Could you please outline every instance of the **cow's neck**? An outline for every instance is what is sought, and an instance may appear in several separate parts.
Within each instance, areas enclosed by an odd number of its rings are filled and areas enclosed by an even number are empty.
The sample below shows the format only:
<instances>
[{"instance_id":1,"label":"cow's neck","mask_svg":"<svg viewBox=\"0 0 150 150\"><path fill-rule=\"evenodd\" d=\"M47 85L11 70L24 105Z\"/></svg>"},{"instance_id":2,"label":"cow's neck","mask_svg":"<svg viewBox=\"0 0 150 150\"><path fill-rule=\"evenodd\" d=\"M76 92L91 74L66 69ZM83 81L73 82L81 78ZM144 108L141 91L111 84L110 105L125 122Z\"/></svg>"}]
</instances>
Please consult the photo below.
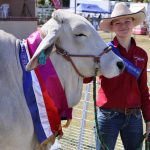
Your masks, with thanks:
<instances>
[{"instance_id":1,"label":"cow's neck","mask_svg":"<svg viewBox=\"0 0 150 150\"><path fill-rule=\"evenodd\" d=\"M65 90L66 96L68 102L68 106L71 107L72 107L78 103L80 101L81 97L83 84L83 80L76 72L70 63L71 62L66 61L63 57L57 54L55 53L57 52L52 52L51 56L51 60L59 77L61 83L64 90ZM40 33L42 38L46 37L45 36L45 34L43 30L39 30Z\"/></svg>"},{"instance_id":2,"label":"cow's neck","mask_svg":"<svg viewBox=\"0 0 150 150\"><path fill-rule=\"evenodd\" d=\"M61 82L62 86L65 91L69 107L73 107L75 105L80 101L82 92L83 80L76 72L70 63L71 62L66 61L63 57L57 54L55 53L57 52L53 52L50 57L53 64L58 75Z\"/></svg>"}]
</instances>

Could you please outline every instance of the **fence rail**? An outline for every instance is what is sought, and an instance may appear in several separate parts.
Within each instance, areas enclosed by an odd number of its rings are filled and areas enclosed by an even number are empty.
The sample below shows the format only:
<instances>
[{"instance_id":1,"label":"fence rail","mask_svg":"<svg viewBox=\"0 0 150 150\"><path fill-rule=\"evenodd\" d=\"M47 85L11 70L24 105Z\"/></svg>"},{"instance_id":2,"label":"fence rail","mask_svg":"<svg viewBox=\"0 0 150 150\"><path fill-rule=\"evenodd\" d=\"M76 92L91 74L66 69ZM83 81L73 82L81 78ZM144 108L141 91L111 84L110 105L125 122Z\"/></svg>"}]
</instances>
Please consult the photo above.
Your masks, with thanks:
<instances>
[{"instance_id":1,"label":"fence rail","mask_svg":"<svg viewBox=\"0 0 150 150\"><path fill-rule=\"evenodd\" d=\"M60 140L60 144L59 148L55 149L56 150L60 149L65 150L95 150L95 144L94 125L95 124L94 117L94 106L92 99L93 99L92 94L92 84L86 84L88 85L84 85L83 89L82 96L80 103L74 108L73 113L73 118L70 126L66 129L65 128L63 129L64 135L62 139ZM116 145L115 150L124 150L120 137L119 135ZM150 80L148 80L148 86L150 86ZM149 68L148 71L147 69L149 75L150 69ZM98 86L97 84L97 90L98 88L99 84Z\"/></svg>"}]
</instances>

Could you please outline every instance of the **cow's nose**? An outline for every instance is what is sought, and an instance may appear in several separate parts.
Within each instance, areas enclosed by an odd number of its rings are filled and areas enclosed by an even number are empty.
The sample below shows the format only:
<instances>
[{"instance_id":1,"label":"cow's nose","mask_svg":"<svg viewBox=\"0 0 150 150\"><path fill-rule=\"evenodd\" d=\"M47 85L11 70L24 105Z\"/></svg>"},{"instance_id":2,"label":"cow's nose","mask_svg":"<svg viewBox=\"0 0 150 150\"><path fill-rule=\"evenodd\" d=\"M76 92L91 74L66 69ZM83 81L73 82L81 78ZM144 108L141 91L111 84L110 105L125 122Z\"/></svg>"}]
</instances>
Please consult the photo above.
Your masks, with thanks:
<instances>
[{"instance_id":1,"label":"cow's nose","mask_svg":"<svg viewBox=\"0 0 150 150\"><path fill-rule=\"evenodd\" d=\"M124 63L122 61L118 61L120 62L117 62L117 65L120 71L123 71L125 67Z\"/></svg>"}]
</instances>

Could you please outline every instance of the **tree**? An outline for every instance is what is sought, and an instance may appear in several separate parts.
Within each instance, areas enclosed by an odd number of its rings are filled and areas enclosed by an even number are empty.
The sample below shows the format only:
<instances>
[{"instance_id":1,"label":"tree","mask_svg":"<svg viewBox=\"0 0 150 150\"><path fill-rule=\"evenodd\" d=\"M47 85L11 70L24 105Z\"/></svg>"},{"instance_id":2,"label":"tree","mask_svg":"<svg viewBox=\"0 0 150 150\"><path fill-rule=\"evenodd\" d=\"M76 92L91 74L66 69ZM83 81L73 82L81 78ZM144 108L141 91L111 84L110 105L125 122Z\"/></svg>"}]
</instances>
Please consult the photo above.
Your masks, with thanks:
<instances>
[{"instance_id":1,"label":"tree","mask_svg":"<svg viewBox=\"0 0 150 150\"><path fill-rule=\"evenodd\" d=\"M37 3L41 5L44 5L45 4L45 0L37 0Z\"/></svg>"},{"instance_id":2,"label":"tree","mask_svg":"<svg viewBox=\"0 0 150 150\"><path fill-rule=\"evenodd\" d=\"M69 7L69 5L70 1L68 0L62 0L63 3L62 4L63 7Z\"/></svg>"}]
</instances>

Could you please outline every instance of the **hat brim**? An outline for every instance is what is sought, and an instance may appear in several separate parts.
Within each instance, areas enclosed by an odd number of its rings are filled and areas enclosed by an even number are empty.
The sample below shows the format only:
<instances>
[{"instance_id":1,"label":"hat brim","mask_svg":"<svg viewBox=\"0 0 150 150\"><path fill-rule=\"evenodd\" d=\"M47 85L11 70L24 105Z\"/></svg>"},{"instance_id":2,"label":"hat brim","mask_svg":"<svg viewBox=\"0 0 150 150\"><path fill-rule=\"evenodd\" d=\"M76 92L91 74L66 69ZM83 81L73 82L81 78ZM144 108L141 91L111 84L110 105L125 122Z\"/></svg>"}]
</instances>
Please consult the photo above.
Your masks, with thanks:
<instances>
[{"instance_id":1,"label":"hat brim","mask_svg":"<svg viewBox=\"0 0 150 150\"><path fill-rule=\"evenodd\" d=\"M107 18L103 18L100 23L100 29L104 31L108 31L112 32L111 22L114 20L122 18L129 18L130 17L134 19L133 24L135 26L139 25L140 24L144 21L146 16L144 12L142 11L140 11L135 13L129 14L127 14L114 17Z\"/></svg>"}]
</instances>

